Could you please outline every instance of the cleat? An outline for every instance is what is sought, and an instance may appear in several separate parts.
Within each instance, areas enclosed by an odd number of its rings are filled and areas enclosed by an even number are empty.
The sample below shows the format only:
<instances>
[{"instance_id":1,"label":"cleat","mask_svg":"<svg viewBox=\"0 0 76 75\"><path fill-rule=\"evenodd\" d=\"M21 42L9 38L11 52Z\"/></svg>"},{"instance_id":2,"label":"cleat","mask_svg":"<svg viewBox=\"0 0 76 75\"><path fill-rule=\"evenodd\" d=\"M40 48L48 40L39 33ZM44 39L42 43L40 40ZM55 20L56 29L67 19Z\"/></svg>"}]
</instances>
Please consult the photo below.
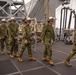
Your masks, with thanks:
<instances>
[{"instance_id":1,"label":"cleat","mask_svg":"<svg viewBox=\"0 0 76 75\"><path fill-rule=\"evenodd\" d=\"M18 61L21 62L23 62L22 58L18 57Z\"/></svg>"},{"instance_id":2,"label":"cleat","mask_svg":"<svg viewBox=\"0 0 76 75\"><path fill-rule=\"evenodd\" d=\"M72 66L69 61L66 60L65 63L66 66L71 67Z\"/></svg>"},{"instance_id":3,"label":"cleat","mask_svg":"<svg viewBox=\"0 0 76 75\"><path fill-rule=\"evenodd\" d=\"M35 61L37 60L33 57L30 57L29 60L31 61Z\"/></svg>"}]
</instances>

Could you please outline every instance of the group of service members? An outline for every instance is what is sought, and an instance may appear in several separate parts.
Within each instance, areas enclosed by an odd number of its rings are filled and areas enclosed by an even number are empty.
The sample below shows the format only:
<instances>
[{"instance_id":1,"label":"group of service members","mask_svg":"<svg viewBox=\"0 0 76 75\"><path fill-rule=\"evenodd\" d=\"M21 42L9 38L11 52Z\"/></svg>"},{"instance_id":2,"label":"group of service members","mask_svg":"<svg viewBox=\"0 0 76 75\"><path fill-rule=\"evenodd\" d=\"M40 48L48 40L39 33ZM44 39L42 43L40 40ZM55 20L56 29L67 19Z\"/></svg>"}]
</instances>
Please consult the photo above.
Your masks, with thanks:
<instances>
[{"instance_id":1,"label":"group of service members","mask_svg":"<svg viewBox=\"0 0 76 75\"><path fill-rule=\"evenodd\" d=\"M23 61L22 56L26 48L28 49L29 60L34 61L37 59L32 56L31 41L31 28L30 26L31 20L28 16L27 18L22 20L23 23L22 26L23 24L22 29L22 40L20 49L20 53L18 50L18 34L19 36L18 32L19 34L18 26L14 17L12 17L9 21L9 22L8 26L5 19L3 19L1 20L0 29L0 48L1 54L4 54L4 45L5 47L4 42L6 45L8 55L9 53L10 58L18 57L18 61L21 62ZM54 65L54 63L52 59L52 51L51 44L51 40L55 41L55 35L54 31L53 26L52 26L55 20L55 18L53 17L49 17L47 21L47 23L43 28L43 30L41 36L42 42L45 46L45 48L42 59L44 61L48 61L50 65ZM76 53L76 28L74 31L74 41L73 48L68 57L66 58L65 63L67 66L71 67L72 65L70 64L70 60Z\"/></svg>"}]
</instances>

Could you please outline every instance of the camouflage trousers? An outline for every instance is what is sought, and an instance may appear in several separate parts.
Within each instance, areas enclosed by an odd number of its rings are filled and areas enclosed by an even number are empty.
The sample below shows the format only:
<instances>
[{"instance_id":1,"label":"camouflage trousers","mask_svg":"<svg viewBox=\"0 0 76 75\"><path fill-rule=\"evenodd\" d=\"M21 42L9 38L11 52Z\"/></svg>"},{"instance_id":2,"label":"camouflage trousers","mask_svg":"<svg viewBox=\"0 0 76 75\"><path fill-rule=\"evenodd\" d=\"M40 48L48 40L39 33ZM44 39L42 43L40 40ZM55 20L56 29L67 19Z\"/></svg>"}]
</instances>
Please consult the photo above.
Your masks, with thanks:
<instances>
[{"instance_id":1,"label":"camouflage trousers","mask_svg":"<svg viewBox=\"0 0 76 75\"><path fill-rule=\"evenodd\" d=\"M8 51L10 51L10 42L8 38L6 37L1 39L0 40L0 49L2 52L6 43L7 52ZM5 44L4 45L4 43L5 43Z\"/></svg>"},{"instance_id":2,"label":"camouflage trousers","mask_svg":"<svg viewBox=\"0 0 76 75\"><path fill-rule=\"evenodd\" d=\"M22 57L23 53L27 47L29 57L32 57L32 52L31 43L26 44L23 42L22 41L21 48L21 49L19 57Z\"/></svg>"},{"instance_id":3,"label":"camouflage trousers","mask_svg":"<svg viewBox=\"0 0 76 75\"><path fill-rule=\"evenodd\" d=\"M76 48L74 46L73 48L66 60L70 61L72 57L76 54Z\"/></svg>"},{"instance_id":4,"label":"camouflage trousers","mask_svg":"<svg viewBox=\"0 0 76 75\"><path fill-rule=\"evenodd\" d=\"M12 37L10 45L11 49L10 50L11 54L15 53L15 55L18 51L18 40L13 38Z\"/></svg>"},{"instance_id":5,"label":"camouflage trousers","mask_svg":"<svg viewBox=\"0 0 76 75\"><path fill-rule=\"evenodd\" d=\"M49 60L50 59L52 58L52 52L51 43L47 42L44 43L45 46L45 50L43 54L43 56L45 59L48 55Z\"/></svg>"}]
</instances>

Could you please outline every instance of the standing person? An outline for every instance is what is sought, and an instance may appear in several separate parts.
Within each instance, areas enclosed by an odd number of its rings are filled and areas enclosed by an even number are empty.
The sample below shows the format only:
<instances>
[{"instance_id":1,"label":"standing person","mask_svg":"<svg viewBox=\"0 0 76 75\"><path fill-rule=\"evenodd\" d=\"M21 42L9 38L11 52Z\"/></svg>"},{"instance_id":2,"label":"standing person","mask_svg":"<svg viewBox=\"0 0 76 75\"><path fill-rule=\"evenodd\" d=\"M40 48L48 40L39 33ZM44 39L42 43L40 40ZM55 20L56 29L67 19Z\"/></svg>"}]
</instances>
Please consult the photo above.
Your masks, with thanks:
<instances>
[{"instance_id":1,"label":"standing person","mask_svg":"<svg viewBox=\"0 0 76 75\"><path fill-rule=\"evenodd\" d=\"M52 60L52 53L51 42L52 38L54 42L55 40L55 36L53 28L52 24L53 26L54 18L53 17L49 17L48 22L48 24L43 27L42 36L42 42L44 43L45 47L45 49L42 60L45 61L49 61L50 65L54 65L54 62ZM45 57L49 56L48 57L48 58Z\"/></svg>"},{"instance_id":2,"label":"standing person","mask_svg":"<svg viewBox=\"0 0 76 75\"><path fill-rule=\"evenodd\" d=\"M33 57L32 56L31 43L31 28L30 27L31 19L28 17L26 21L26 26L25 24L22 30L22 36L23 34L22 42L20 55L19 55L18 59L21 63L23 61L21 57L22 57L23 53L27 46L29 58L29 60L33 61L37 60Z\"/></svg>"},{"instance_id":3,"label":"standing person","mask_svg":"<svg viewBox=\"0 0 76 75\"><path fill-rule=\"evenodd\" d=\"M21 44L22 38L22 31L23 27L27 24L25 24L26 17L22 19L22 24L18 27L19 31L19 44Z\"/></svg>"},{"instance_id":4,"label":"standing person","mask_svg":"<svg viewBox=\"0 0 76 75\"><path fill-rule=\"evenodd\" d=\"M76 54L76 28L74 31L74 42L72 50L67 58L66 57L65 64L69 67L71 67L72 66L70 62L71 58Z\"/></svg>"},{"instance_id":5,"label":"standing person","mask_svg":"<svg viewBox=\"0 0 76 75\"><path fill-rule=\"evenodd\" d=\"M26 25L25 24L26 17L22 19L22 26Z\"/></svg>"},{"instance_id":6,"label":"standing person","mask_svg":"<svg viewBox=\"0 0 76 75\"><path fill-rule=\"evenodd\" d=\"M22 24L20 25L18 29L19 29L19 32L22 32L22 28L26 25L25 23L26 17L22 19Z\"/></svg>"},{"instance_id":7,"label":"standing person","mask_svg":"<svg viewBox=\"0 0 76 75\"><path fill-rule=\"evenodd\" d=\"M3 50L5 45L4 44L5 42L7 50L8 55L10 53L10 49L9 36L9 31L8 27L6 23L6 20L4 19L1 20L0 31L0 46L1 54L4 54L4 51Z\"/></svg>"},{"instance_id":8,"label":"standing person","mask_svg":"<svg viewBox=\"0 0 76 75\"><path fill-rule=\"evenodd\" d=\"M22 19L22 24L20 25L18 29L20 30L18 31L22 33L22 29L26 24L25 25L26 21L25 23L26 18L26 17Z\"/></svg>"},{"instance_id":9,"label":"standing person","mask_svg":"<svg viewBox=\"0 0 76 75\"><path fill-rule=\"evenodd\" d=\"M18 50L18 24L17 26L16 21L14 17L13 16L10 20L10 24L8 25L10 32L11 40L10 47L11 45L11 49L10 52L11 50L10 57L13 58L16 56L20 56L17 54Z\"/></svg>"}]
</instances>

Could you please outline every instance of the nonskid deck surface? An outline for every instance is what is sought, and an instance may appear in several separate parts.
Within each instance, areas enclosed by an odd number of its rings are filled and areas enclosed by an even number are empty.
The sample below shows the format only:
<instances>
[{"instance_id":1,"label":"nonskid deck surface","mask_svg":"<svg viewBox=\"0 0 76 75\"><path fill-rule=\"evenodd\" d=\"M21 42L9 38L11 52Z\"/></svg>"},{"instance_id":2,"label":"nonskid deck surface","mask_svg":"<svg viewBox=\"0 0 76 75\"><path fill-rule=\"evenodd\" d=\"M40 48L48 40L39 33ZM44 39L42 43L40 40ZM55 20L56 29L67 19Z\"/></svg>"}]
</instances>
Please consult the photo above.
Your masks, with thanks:
<instances>
[{"instance_id":1,"label":"nonskid deck surface","mask_svg":"<svg viewBox=\"0 0 76 75\"><path fill-rule=\"evenodd\" d=\"M37 61L29 61L28 58L27 50L25 50L25 51L22 58L23 58L24 61L21 63L18 61L17 57L13 59L12 59L7 55L6 50L5 48L4 52L5 50L5 54L3 55L0 54L0 75L75 75L76 73L76 56L75 56L71 59L72 67L69 67L65 66L64 62L66 58L72 49L72 45L66 45L62 42L56 42L52 47L53 53L52 58L55 64L55 66L51 66L50 67L49 62L42 61L42 57L44 49L44 45L41 43L37 44L36 46L36 50L31 51L33 52L33 56L35 57Z\"/></svg>"}]
</instances>

